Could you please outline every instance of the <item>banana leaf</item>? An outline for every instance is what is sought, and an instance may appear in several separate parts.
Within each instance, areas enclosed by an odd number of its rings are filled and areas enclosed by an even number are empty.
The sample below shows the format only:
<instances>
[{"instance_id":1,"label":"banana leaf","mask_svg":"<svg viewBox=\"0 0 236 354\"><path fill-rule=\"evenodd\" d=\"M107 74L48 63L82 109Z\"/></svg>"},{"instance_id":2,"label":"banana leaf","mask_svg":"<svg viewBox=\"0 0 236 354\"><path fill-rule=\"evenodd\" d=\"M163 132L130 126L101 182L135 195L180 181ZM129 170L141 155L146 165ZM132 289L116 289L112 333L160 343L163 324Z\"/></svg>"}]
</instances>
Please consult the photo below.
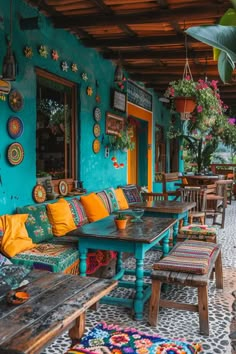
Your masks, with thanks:
<instances>
[{"instance_id":1,"label":"banana leaf","mask_svg":"<svg viewBox=\"0 0 236 354\"><path fill-rule=\"evenodd\" d=\"M229 26L236 26L236 10L232 8L229 8L226 12L221 18L219 22L220 25ZM213 56L214 60L218 60L220 53L220 49L216 48L213 48ZM235 0L235 4L236 2L236 0Z\"/></svg>"},{"instance_id":2,"label":"banana leaf","mask_svg":"<svg viewBox=\"0 0 236 354\"><path fill-rule=\"evenodd\" d=\"M208 25L210 26L199 26L191 27L186 30L186 33L196 39L213 47L220 49L221 51L218 62L218 71L221 79L224 83L229 80L235 67L236 57L236 26Z\"/></svg>"}]
</instances>

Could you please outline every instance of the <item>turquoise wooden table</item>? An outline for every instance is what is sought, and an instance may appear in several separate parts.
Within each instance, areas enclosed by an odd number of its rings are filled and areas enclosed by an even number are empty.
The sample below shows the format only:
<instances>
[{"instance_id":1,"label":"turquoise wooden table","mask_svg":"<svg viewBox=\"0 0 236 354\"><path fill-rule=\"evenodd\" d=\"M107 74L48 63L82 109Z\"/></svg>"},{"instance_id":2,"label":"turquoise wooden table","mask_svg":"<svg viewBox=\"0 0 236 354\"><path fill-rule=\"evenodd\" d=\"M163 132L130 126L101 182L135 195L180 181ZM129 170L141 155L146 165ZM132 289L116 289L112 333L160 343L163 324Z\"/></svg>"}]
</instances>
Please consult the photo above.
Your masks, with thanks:
<instances>
[{"instance_id":1,"label":"turquoise wooden table","mask_svg":"<svg viewBox=\"0 0 236 354\"><path fill-rule=\"evenodd\" d=\"M144 258L146 252L162 240L163 255L167 255L169 251L169 243L170 229L176 223L176 219L164 218L143 217L141 223L134 223L129 219L126 230L118 230L115 225L114 220L114 215L89 224L87 224L72 231L68 234L79 237L78 246L80 254L80 276L86 276L86 257L88 249L97 249L118 251L116 274L113 279L119 281L118 286L135 289L135 294L134 299L130 299L115 297L103 297L102 302L114 305L121 305L133 309L135 320L141 320L143 317L143 309L145 303L151 295L151 288L150 284L144 284L144 276L150 275L150 271L144 271ZM122 256L122 252L132 253L136 261L136 268L133 270L123 268ZM122 279L127 274L136 276L134 282Z\"/></svg>"},{"instance_id":2,"label":"turquoise wooden table","mask_svg":"<svg viewBox=\"0 0 236 354\"><path fill-rule=\"evenodd\" d=\"M172 200L172 201L165 200L161 201L156 200L152 201L148 201L131 205L130 206L130 210L137 207L145 209L145 216L155 216L165 218L173 218L178 220L183 220L183 224L184 226L188 225L188 212L197 204L194 202L186 202L176 201ZM175 245L178 233L179 222L176 222L173 227L173 242Z\"/></svg>"}]
</instances>

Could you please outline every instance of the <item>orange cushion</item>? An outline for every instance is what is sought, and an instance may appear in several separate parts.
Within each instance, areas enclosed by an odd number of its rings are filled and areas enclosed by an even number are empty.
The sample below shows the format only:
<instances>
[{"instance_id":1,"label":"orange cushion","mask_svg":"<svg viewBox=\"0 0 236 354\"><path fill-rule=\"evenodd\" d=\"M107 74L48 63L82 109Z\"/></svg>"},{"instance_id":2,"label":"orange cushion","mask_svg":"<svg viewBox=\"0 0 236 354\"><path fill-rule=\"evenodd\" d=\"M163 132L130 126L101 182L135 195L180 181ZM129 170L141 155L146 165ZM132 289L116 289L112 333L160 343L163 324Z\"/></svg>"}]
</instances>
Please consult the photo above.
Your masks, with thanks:
<instances>
[{"instance_id":1,"label":"orange cushion","mask_svg":"<svg viewBox=\"0 0 236 354\"><path fill-rule=\"evenodd\" d=\"M85 196L81 196L80 199L81 202L85 210L89 222L93 222L101 219L110 215L108 211L101 200L95 193L91 193L91 194Z\"/></svg>"},{"instance_id":2,"label":"orange cushion","mask_svg":"<svg viewBox=\"0 0 236 354\"><path fill-rule=\"evenodd\" d=\"M68 232L72 230L77 229L76 228L70 208L69 204L65 199L61 198L60 200L55 203L47 205L47 212L49 220L52 226L52 230L54 235L57 236L63 236Z\"/></svg>"},{"instance_id":3,"label":"orange cushion","mask_svg":"<svg viewBox=\"0 0 236 354\"><path fill-rule=\"evenodd\" d=\"M182 182L184 185L188 185L188 181L187 178L183 177L185 178L182 178Z\"/></svg>"},{"instance_id":4,"label":"orange cushion","mask_svg":"<svg viewBox=\"0 0 236 354\"><path fill-rule=\"evenodd\" d=\"M116 196L119 206L119 207L121 210L128 209L129 207L129 205L125 197L123 190L120 188L119 188L115 189L115 191Z\"/></svg>"},{"instance_id":5,"label":"orange cushion","mask_svg":"<svg viewBox=\"0 0 236 354\"><path fill-rule=\"evenodd\" d=\"M1 250L5 255L9 257L13 257L20 252L28 250L33 248L36 246L28 235L25 225L25 223L28 217L28 214L15 214L13 215L4 215L0 217L0 223L2 227L4 233L2 239L1 246Z\"/></svg>"}]
</instances>

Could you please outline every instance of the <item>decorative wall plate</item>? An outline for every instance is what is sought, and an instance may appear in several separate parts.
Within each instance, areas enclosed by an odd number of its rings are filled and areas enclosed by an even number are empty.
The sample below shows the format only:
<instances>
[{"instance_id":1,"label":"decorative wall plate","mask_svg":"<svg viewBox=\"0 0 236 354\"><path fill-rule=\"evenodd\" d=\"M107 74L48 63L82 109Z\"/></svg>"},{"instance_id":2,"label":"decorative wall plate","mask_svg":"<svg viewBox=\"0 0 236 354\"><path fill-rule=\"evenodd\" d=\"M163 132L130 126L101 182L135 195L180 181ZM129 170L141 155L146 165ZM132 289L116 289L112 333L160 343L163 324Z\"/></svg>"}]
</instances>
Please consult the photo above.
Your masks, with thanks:
<instances>
[{"instance_id":1,"label":"decorative wall plate","mask_svg":"<svg viewBox=\"0 0 236 354\"><path fill-rule=\"evenodd\" d=\"M62 196L66 196L68 193L68 183L67 185L66 181L62 181L64 180L60 181L58 186L59 192Z\"/></svg>"},{"instance_id":2,"label":"decorative wall plate","mask_svg":"<svg viewBox=\"0 0 236 354\"><path fill-rule=\"evenodd\" d=\"M39 184L38 184L34 187L33 192L33 198L35 202L40 203L44 202L46 199L46 190L44 186Z\"/></svg>"},{"instance_id":3,"label":"decorative wall plate","mask_svg":"<svg viewBox=\"0 0 236 354\"><path fill-rule=\"evenodd\" d=\"M95 139L93 142L93 149L94 153L98 153L99 152L101 147L100 142L98 139Z\"/></svg>"},{"instance_id":4,"label":"decorative wall plate","mask_svg":"<svg viewBox=\"0 0 236 354\"><path fill-rule=\"evenodd\" d=\"M94 123L93 132L95 137L99 137L101 133L101 129L99 124L97 122L95 125Z\"/></svg>"},{"instance_id":5,"label":"decorative wall plate","mask_svg":"<svg viewBox=\"0 0 236 354\"><path fill-rule=\"evenodd\" d=\"M8 133L11 138L15 139L21 136L23 132L24 128L23 123L21 119L17 117L11 117L8 119L7 126Z\"/></svg>"},{"instance_id":6,"label":"decorative wall plate","mask_svg":"<svg viewBox=\"0 0 236 354\"><path fill-rule=\"evenodd\" d=\"M9 103L10 108L15 112L17 112L21 110L23 106L23 98L20 92L16 90L12 90L9 95L8 97Z\"/></svg>"},{"instance_id":7,"label":"decorative wall plate","mask_svg":"<svg viewBox=\"0 0 236 354\"><path fill-rule=\"evenodd\" d=\"M13 165L17 165L21 163L24 157L24 151L22 145L19 143L14 143L10 145L9 146L7 151L7 155L9 163Z\"/></svg>"},{"instance_id":8,"label":"decorative wall plate","mask_svg":"<svg viewBox=\"0 0 236 354\"><path fill-rule=\"evenodd\" d=\"M98 123L101 119L101 109L99 107L95 107L94 112L94 118Z\"/></svg>"}]
</instances>

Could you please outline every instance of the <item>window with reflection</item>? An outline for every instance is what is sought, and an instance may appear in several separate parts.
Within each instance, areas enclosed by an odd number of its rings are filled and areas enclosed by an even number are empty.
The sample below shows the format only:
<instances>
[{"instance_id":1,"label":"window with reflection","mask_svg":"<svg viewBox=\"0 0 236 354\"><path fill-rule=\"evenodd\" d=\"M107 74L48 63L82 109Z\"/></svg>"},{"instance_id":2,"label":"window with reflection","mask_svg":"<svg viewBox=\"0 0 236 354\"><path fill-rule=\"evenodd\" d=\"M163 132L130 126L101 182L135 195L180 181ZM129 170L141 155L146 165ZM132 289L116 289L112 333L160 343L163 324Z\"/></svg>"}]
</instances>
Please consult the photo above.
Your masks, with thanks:
<instances>
[{"instance_id":1,"label":"window with reflection","mask_svg":"<svg viewBox=\"0 0 236 354\"><path fill-rule=\"evenodd\" d=\"M166 144L164 138L164 127L160 125L156 125L155 136L155 172L166 172Z\"/></svg>"},{"instance_id":2,"label":"window with reflection","mask_svg":"<svg viewBox=\"0 0 236 354\"><path fill-rule=\"evenodd\" d=\"M49 175L54 179L64 179L75 178L75 133L76 129L75 124L75 110L76 84L46 72L40 69L36 69L37 79L37 116L36 139L36 167L37 177L43 177Z\"/></svg>"}]
</instances>

